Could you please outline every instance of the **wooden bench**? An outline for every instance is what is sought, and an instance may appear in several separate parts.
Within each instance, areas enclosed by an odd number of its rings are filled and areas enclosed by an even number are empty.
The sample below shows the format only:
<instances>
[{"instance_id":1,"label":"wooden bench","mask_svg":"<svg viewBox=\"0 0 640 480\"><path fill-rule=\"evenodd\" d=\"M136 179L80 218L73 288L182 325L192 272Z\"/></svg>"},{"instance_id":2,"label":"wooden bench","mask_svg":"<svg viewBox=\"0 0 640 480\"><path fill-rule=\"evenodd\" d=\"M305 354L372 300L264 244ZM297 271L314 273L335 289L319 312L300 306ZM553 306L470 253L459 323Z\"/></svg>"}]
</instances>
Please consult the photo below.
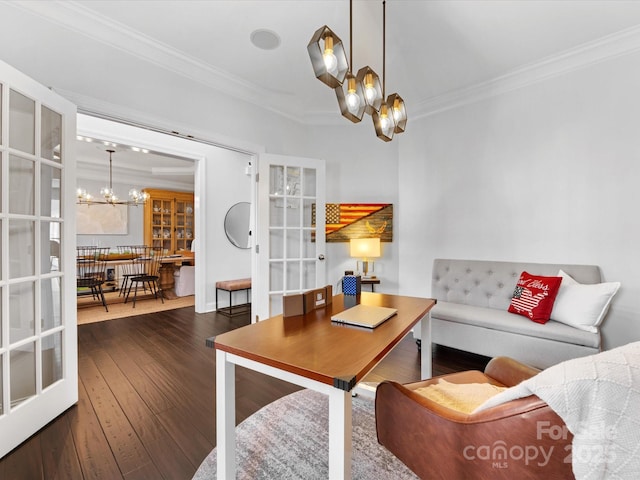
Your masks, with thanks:
<instances>
[{"instance_id":1,"label":"wooden bench","mask_svg":"<svg viewBox=\"0 0 640 480\"><path fill-rule=\"evenodd\" d=\"M251 278L243 278L245 279L240 279L221 281L216 282L216 311L221 314L230 317L250 312L249 290L251 289ZM246 293L246 303L243 304L233 305L232 293L238 291L242 291L243 289ZM225 307L219 307L218 292L221 290L229 293L229 306Z\"/></svg>"}]
</instances>

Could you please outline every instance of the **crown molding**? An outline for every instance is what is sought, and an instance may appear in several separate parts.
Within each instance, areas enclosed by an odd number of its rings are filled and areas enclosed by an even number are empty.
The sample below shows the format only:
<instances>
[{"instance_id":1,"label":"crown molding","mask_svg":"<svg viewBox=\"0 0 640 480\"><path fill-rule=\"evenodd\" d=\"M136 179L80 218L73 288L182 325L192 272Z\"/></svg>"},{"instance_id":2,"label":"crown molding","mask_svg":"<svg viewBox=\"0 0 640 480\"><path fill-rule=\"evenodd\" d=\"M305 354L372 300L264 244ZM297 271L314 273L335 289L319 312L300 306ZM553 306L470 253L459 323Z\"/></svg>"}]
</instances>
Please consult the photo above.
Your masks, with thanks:
<instances>
[{"instance_id":1,"label":"crown molding","mask_svg":"<svg viewBox=\"0 0 640 480\"><path fill-rule=\"evenodd\" d=\"M446 93L426 100L416 105L412 117L416 119L423 118L529 86L594 65L601 62L640 51L640 26L635 26L558 53L536 62L526 65L511 72L488 81Z\"/></svg>"},{"instance_id":2,"label":"crown molding","mask_svg":"<svg viewBox=\"0 0 640 480\"><path fill-rule=\"evenodd\" d=\"M271 91L214 67L171 47L97 13L76 1L47 1L43 2L12 2L11 5L120 50L223 93L299 123L314 125L337 125L336 113L324 111L312 112L283 111L281 106L293 104L289 102L268 102L274 96ZM478 84L448 92L410 105L410 120L416 120L516 90L621 56L631 54L640 50L640 26L635 26L574 47L521 67L506 74ZM85 108L89 111L106 111L101 109Z\"/></svg>"},{"instance_id":3,"label":"crown molding","mask_svg":"<svg viewBox=\"0 0 640 480\"><path fill-rule=\"evenodd\" d=\"M281 115L294 118L293 112L280 111L273 105L265 105L265 100L273 94L270 90L214 67L194 57L190 56L159 41L140 33L125 25L98 13L76 1L56 1L39 2L13 2L11 5L41 17L56 24L136 57L179 75L197 82L229 96L275 111Z\"/></svg>"}]
</instances>

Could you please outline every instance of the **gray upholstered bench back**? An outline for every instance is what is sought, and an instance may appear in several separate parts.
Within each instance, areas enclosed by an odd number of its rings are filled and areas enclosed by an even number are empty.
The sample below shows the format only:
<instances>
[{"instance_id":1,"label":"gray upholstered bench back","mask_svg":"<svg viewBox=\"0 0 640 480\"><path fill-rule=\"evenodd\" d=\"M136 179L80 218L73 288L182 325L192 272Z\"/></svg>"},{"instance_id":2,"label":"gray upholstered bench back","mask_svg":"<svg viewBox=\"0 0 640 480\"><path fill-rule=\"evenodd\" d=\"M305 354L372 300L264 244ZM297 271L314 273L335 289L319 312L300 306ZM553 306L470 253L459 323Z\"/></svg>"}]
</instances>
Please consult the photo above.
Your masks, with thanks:
<instances>
[{"instance_id":1,"label":"gray upholstered bench back","mask_svg":"<svg viewBox=\"0 0 640 480\"><path fill-rule=\"evenodd\" d=\"M583 265L546 264L469 260L435 259L432 274L432 297L442 301L506 310L510 304L512 295L516 284L522 271L526 271L534 275L555 276L560 268L580 283L601 283L601 274L598 266Z\"/></svg>"}]
</instances>

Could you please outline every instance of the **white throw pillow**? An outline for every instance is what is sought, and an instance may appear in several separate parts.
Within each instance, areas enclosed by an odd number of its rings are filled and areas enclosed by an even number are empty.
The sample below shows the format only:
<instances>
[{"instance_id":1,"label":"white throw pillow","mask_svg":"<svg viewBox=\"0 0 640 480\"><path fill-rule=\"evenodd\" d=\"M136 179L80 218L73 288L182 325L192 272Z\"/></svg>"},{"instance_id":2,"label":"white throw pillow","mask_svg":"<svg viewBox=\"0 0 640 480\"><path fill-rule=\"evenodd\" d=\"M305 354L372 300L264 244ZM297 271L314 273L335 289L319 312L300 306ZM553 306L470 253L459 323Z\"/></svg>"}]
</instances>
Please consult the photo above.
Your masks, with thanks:
<instances>
[{"instance_id":1,"label":"white throw pillow","mask_svg":"<svg viewBox=\"0 0 640 480\"><path fill-rule=\"evenodd\" d=\"M561 269L557 275L563 277L551 314L551 319L588 332L597 333L598 327L606 314L612 299L620 287L620 282L612 282L596 284L580 284Z\"/></svg>"}]
</instances>

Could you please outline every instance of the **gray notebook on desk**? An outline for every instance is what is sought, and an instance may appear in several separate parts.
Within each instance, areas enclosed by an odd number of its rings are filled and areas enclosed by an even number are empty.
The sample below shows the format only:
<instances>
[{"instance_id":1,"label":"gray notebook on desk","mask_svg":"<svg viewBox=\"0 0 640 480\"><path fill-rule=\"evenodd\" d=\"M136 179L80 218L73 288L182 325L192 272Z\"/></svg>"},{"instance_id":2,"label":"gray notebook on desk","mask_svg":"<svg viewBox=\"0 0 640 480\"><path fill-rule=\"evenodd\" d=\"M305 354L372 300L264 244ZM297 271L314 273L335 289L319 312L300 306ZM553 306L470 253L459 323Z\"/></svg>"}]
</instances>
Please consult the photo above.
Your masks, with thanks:
<instances>
[{"instance_id":1,"label":"gray notebook on desk","mask_svg":"<svg viewBox=\"0 0 640 480\"><path fill-rule=\"evenodd\" d=\"M332 316L331 320L335 322L364 327L369 328L374 328L390 318L397 313L397 309L393 308L367 305L360 304L343 311Z\"/></svg>"}]
</instances>

